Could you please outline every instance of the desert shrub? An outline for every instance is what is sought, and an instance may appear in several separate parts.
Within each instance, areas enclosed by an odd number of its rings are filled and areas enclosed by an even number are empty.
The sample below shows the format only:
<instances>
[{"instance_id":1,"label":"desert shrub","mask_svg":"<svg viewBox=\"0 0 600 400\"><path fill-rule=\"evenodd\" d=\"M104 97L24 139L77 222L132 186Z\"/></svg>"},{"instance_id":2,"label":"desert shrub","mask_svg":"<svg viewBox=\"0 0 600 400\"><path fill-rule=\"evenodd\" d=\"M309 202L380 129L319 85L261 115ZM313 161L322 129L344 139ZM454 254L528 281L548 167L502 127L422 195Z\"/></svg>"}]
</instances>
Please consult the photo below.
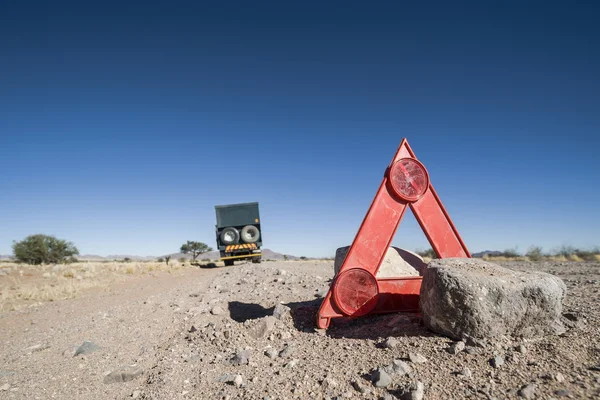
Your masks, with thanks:
<instances>
[{"instance_id":1,"label":"desert shrub","mask_svg":"<svg viewBox=\"0 0 600 400\"><path fill-rule=\"evenodd\" d=\"M131 258L127 257L126 256L123 260L123 262L130 262L132 261Z\"/></svg>"},{"instance_id":2,"label":"desert shrub","mask_svg":"<svg viewBox=\"0 0 600 400\"><path fill-rule=\"evenodd\" d=\"M50 264L65 263L77 261L74 256L80 253L73 243L60 239L50 235L39 234L35 234L27 237L21 241L17 242L13 242L13 255L18 261L30 264L38 265L44 263Z\"/></svg>"},{"instance_id":3,"label":"desert shrub","mask_svg":"<svg viewBox=\"0 0 600 400\"><path fill-rule=\"evenodd\" d=\"M501 256L508 258L516 258L520 256L516 248L511 248L513 249L507 249L502 252Z\"/></svg>"},{"instance_id":4,"label":"desert shrub","mask_svg":"<svg viewBox=\"0 0 600 400\"><path fill-rule=\"evenodd\" d=\"M542 248L538 246L531 246L528 250L525 255L527 257L532 261L540 261L543 257Z\"/></svg>"},{"instance_id":5,"label":"desert shrub","mask_svg":"<svg viewBox=\"0 0 600 400\"><path fill-rule=\"evenodd\" d=\"M300 260L307 260L307 257L303 256L302 257L301 255Z\"/></svg>"},{"instance_id":6,"label":"desert shrub","mask_svg":"<svg viewBox=\"0 0 600 400\"><path fill-rule=\"evenodd\" d=\"M177 260L181 263L185 263L186 259L187 258L182 257Z\"/></svg>"},{"instance_id":7,"label":"desert shrub","mask_svg":"<svg viewBox=\"0 0 600 400\"><path fill-rule=\"evenodd\" d=\"M160 263L164 262L164 259L161 257L157 259L157 262L161 262Z\"/></svg>"},{"instance_id":8,"label":"desert shrub","mask_svg":"<svg viewBox=\"0 0 600 400\"><path fill-rule=\"evenodd\" d=\"M432 259L437 258L437 256L435 252L432 248L430 248L426 250L419 250L415 252L420 256Z\"/></svg>"}]
</instances>

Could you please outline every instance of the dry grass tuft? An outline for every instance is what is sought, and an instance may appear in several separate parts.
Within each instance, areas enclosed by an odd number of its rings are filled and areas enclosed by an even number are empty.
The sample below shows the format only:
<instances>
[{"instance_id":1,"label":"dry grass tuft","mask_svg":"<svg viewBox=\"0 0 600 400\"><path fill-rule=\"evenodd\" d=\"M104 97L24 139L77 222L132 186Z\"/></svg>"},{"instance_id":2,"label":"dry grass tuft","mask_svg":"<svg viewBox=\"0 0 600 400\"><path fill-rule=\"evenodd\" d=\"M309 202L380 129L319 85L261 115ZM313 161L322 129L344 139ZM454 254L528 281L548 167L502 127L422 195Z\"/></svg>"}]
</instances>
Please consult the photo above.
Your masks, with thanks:
<instances>
[{"instance_id":1,"label":"dry grass tuft","mask_svg":"<svg viewBox=\"0 0 600 400\"><path fill-rule=\"evenodd\" d=\"M57 301L76 297L82 292L90 288L107 286L112 283L130 279L137 276L165 273L172 273L192 267L189 263L173 262L169 265L156 262L81 262L64 265L28 265L11 262L3 262L1 268L5 275L0 275L0 311L9 310L15 310L42 302Z\"/></svg>"}]
</instances>

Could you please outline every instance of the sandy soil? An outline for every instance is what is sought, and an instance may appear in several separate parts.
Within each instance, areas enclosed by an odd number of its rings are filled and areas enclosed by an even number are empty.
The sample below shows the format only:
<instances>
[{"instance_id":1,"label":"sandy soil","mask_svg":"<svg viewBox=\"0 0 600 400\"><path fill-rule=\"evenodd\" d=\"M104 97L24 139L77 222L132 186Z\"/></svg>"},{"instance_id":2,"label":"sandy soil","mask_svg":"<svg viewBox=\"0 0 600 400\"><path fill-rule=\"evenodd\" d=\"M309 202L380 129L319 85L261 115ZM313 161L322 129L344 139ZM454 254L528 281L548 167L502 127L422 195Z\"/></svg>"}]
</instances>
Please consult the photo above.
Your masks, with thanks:
<instances>
[{"instance_id":1,"label":"sandy soil","mask_svg":"<svg viewBox=\"0 0 600 400\"><path fill-rule=\"evenodd\" d=\"M218 268L187 268L171 272L157 271L112 282L108 285L80 291L75 298L35 303L27 307L1 310L0 315L0 399L267 399L402 398L411 383L422 382L425 399L600 398L600 263L550 262L501 262L505 266L521 270L536 269L556 274L565 280L569 290L564 305L565 322L570 326L564 335L526 341L502 339L479 346L468 346L455 354L450 350L453 341L426 331L416 314L394 314L365 317L351 322L334 322L327 331L315 330L315 314L333 276L333 262L303 261L250 263ZM392 364L396 359L399 371L380 387L374 384L374 370ZM92 342L81 347L94 350L75 355L78 348L87 341ZM8 280L11 276L0 276L0 285Z\"/></svg>"}]
</instances>

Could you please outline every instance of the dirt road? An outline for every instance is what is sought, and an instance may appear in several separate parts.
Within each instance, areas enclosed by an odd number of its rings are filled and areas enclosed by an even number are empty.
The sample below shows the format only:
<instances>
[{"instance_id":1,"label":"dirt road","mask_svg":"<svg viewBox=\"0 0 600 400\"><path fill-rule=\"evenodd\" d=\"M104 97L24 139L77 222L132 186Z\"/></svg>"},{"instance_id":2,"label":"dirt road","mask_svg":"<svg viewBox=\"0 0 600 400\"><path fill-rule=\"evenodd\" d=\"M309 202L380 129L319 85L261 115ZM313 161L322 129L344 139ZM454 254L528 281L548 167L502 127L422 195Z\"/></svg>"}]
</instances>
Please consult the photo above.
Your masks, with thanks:
<instances>
[{"instance_id":1,"label":"dirt road","mask_svg":"<svg viewBox=\"0 0 600 400\"><path fill-rule=\"evenodd\" d=\"M158 272L113 284L107 289L90 289L77 298L46 303L34 307L0 312L0 399L250 399L401 398L411 383L422 382L424 397L414 391L411 396L424 399L598 398L600 394L600 263L501 263L516 269L537 269L556 274L566 281L569 290L563 311L569 328L564 335L529 341L500 340L479 346L468 346L455 354L449 349L454 342L424 330L418 316L397 314L368 317L346 324L333 324L326 332L315 330L314 321L315 313L333 275L332 262L305 261L301 262L265 262L261 264L237 264L233 267L184 269L173 273ZM373 370L395 362L399 371L388 382L374 381ZM90 352L75 355L76 348Z\"/></svg>"}]
</instances>

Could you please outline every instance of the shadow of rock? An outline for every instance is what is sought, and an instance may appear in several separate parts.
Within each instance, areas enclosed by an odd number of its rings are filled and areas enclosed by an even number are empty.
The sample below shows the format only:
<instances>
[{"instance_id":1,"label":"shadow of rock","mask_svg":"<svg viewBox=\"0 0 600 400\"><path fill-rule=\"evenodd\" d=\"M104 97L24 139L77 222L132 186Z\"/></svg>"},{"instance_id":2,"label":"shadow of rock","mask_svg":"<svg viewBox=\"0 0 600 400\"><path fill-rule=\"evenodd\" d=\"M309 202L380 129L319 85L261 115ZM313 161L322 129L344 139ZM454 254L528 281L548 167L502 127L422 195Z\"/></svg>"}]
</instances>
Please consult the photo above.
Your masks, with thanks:
<instances>
[{"instance_id":1,"label":"shadow of rock","mask_svg":"<svg viewBox=\"0 0 600 400\"><path fill-rule=\"evenodd\" d=\"M244 303L236 301L231 301L228 306L231 318L238 322L244 322L250 319L258 319L273 314L274 307L266 308L258 304L248 303Z\"/></svg>"},{"instance_id":2,"label":"shadow of rock","mask_svg":"<svg viewBox=\"0 0 600 400\"><path fill-rule=\"evenodd\" d=\"M283 303L290 308L294 328L299 331L337 338L381 340L390 337L426 337L439 336L426 328L422 323L420 313L404 313L372 314L357 318L338 318L332 319L329 328L325 331L317 329L316 321L319 308L323 300L321 297L316 299L298 302ZM246 303L233 301L228 304L231 318L238 322L244 322L249 319L257 319L273 314L274 307L266 308L258 304Z\"/></svg>"}]
</instances>

